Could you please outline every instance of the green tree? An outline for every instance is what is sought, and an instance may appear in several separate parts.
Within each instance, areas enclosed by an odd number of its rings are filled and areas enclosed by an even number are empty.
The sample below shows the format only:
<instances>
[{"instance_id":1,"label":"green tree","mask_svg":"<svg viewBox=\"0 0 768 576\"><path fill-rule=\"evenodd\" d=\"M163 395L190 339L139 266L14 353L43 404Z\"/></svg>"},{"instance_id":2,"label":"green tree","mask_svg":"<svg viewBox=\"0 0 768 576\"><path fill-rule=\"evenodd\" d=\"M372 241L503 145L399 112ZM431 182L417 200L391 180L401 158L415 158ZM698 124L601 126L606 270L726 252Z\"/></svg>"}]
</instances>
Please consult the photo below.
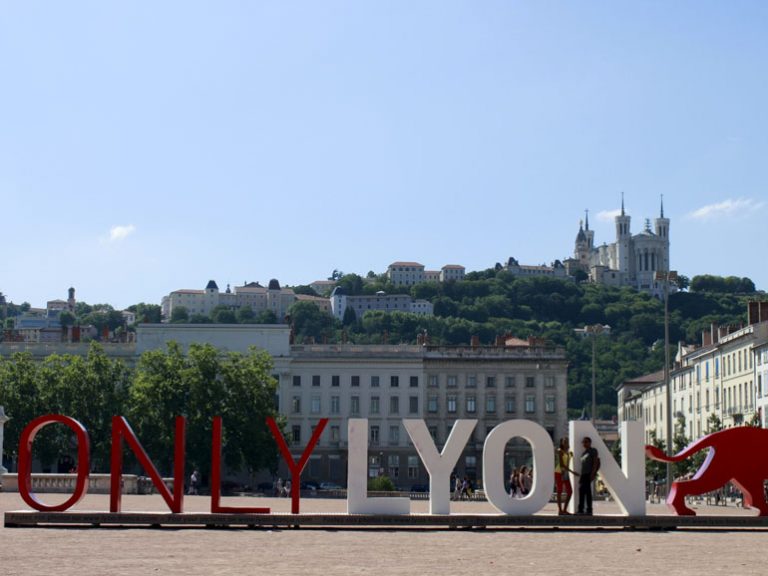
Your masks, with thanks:
<instances>
[{"instance_id":1,"label":"green tree","mask_svg":"<svg viewBox=\"0 0 768 576\"><path fill-rule=\"evenodd\" d=\"M711 413L707 421L707 434L709 434L723 430L722 422L720 418L715 413Z\"/></svg>"},{"instance_id":2,"label":"green tree","mask_svg":"<svg viewBox=\"0 0 768 576\"><path fill-rule=\"evenodd\" d=\"M176 343L169 343L167 351L148 351L141 356L130 396L131 423L150 454L169 473L172 468L175 415L187 416L187 455L190 465L210 470L210 447L213 416L223 416L224 426L223 453L225 463L230 470L254 470L276 467L277 450L265 422L267 416L277 417L275 407L276 381L271 377L272 363L268 353L253 349L248 354L230 353L224 357L210 345L191 345L186 356Z\"/></svg>"},{"instance_id":3,"label":"green tree","mask_svg":"<svg viewBox=\"0 0 768 576\"><path fill-rule=\"evenodd\" d=\"M379 476L375 478L369 479L368 484L368 491L385 492L392 492L396 491L396 487L393 481L390 477L386 476Z\"/></svg>"},{"instance_id":4,"label":"green tree","mask_svg":"<svg viewBox=\"0 0 768 576\"><path fill-rule=\"evenodd\" d=\"M162 311L161 306L154 304L149 304L142 302L131 306L127 309L136 314L136 323L160 323L162 320Z\"/></svg>"},{"instance_id":5,"label":"green tree","mask_svg":"<svg viewBox=\"0 0 768 576\"><path fill-rule=\"evenodd\" d=\"M356 274L347 274L335 279L338 283L336 285L344 290L344 293L348 295L358 295L363 293L365 284L362 277Z\"/></svg>"},{"instance_id":6,"label":"green tree","mask_svg":"<svg viewBox=\"0 0 768 576\"><path fill-rule=\"evenodd\" d=\"M311 302L296 302L289 309L289 315L294 332L299 342L308 338L313 338L317 341L321 341L325 337L331 337L335 328L334 323L334 319L327 313L319 309L317 305Z\"/></svg>"},{"instance_id":7,"label":"green tree","mask_svg":"<svg viewBox=\"0 0 768 576\"><path fill-rule=\"evenodd\" d=\"M256 315L253 310L250 306L243 306L238 309L236 313L236 319L238 323L243 324L256 323Z\"/></svg>"},{"instance_id":8,"label":"green tree","mask_svg":"<svg viewBox=\"0 0 768 576\"><path fill-rule=\"evenodd\" d=\"M660 481L661 479L666 477L666 464L646 457L646 477L655 481ZM666 445L664 441L659 439L658 438L655 430L650 430L650 444L663 451L666 452Z\"/></svg>"},{"instance_id":9,"label":"green tree","mask_svg":"<svg viewBox=\"0 0 768 576\"><path fill-rule=\"evenodd\" d=\"M292 288L295 294L307 295L316 296L320 296L313 288L308 285L299 285Z\"/></svg>"},{"instance_id":10,"label":"green tree","mask_svg":"<svg viewBox=\"0 0 768 576\"><path fill-rule=\"evenodd\" d=\"M210 317L214 323L227 324L233 324L237 323L237 319L236 314L233 310L224 306L216 306L211 312Z\"/></svg>"},{"instance_id":11,"label":"green tree","mask_svg":"<svg viewBox=\"0 0 768 576\"><path fill-rule=\"evenodd\" d=\"M357 321L357 315L354 309L349 305L345 310L342 321L343 326L349 326L355 324Z\"/></svg>"},{"instance_id":12,"label":"green tree","mask_svg":"<svg viewBox=\"0 0 768 576\"><path fill-rule=\"evenodd\" d=\"M172 311L170 319L171 323L187 323L190 319L189 314L187 308L183 306L175 306Z\"/></svg>"},{"instance_id":13,"label":"green tree","mask_svg":"<svg viewBox=\"0 0 768 576\"><path fill-rule=\"evenodd\" d=\"M0 405L4 406L6 413L13 419L4 427L4 443L6 456L16 457L21 431L30 421L46 412L46 408L41 397L41 388L38 376L38 365L29 353L15 353L9 358L0 357ZM45 465L49 465L54 456L55 448L46 445L49 438L41 436L41 442L35 444L35 451L44 461Z\"/></svg>"},{"instance_id":14,"label":"green tree","mask_svg":"<svg viewBox=\"0 0 768 576\"><path fill-rule=\"evenodd\" d=\"M278 320L277 316L273 310L266 309L259 312L255 319L256 323L261 324L277 324Z\"/></svg>"},{"instance_id":15,"label":"green tree","mask_svg":"<svg viewBox=\"0 0 768 576\"><path fill-rule=\"evenodd\" d=\"M38 368L41 385L41 398L46 412L55 412L68 415L80 421L89 432L91 444L92 468L99 471L108 471L111 446L111 419L113 415L121 414L126 407L131 377L131 373L121 361L108 358L99 344L93 342L86 357L66 355L53 355L46 358ZM67 429L58 426L57 445L59 455L75 456L75 450L69 441L71 435Z\"/></svg>"},{"instance_id":16,"label":"green tree","mask_svg":"<svg viewBox=\"0 0 768 576\"><path fill-rule=\"evenodd\" d=\"M75 315L71 312L64 310L59 315L59 321L62 327L66 327L73 326L76 321Z\"/></svg>"}]
</instances>

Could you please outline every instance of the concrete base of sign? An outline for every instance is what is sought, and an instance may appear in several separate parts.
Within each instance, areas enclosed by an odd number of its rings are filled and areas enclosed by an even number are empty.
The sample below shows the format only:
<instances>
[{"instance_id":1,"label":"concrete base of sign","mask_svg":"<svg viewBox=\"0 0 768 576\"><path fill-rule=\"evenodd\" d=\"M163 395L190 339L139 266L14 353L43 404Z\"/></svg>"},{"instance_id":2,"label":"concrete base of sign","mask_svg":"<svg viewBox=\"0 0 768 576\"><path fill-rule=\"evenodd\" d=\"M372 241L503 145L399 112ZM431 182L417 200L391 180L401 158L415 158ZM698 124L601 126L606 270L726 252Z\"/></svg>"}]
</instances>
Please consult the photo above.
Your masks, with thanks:
<instances>
[{"instance_id":1,"label":"concrete base of sign","mask_svg":"<svg viewBox=\"0 0 768 576\"><path fill-rule=\"evenodd\" d=\"M399 515L357 514L243 514L144 512L124 512L117 514L105 512L73 511L51 513L24 510L5 512L4 527L125 527L158 528L162 527L217 528L295 528L308 527L331 528L412 528L447 529L466 528L609 529L668 530L689 528L696 529L768 529L768 517L746 516L684 516L662 515L634 516L605 515L595 516L560 516L543 514L528 516L516 516L485 514L461 514L441 515L421 514Z\"/></svg>"}]
</instances>

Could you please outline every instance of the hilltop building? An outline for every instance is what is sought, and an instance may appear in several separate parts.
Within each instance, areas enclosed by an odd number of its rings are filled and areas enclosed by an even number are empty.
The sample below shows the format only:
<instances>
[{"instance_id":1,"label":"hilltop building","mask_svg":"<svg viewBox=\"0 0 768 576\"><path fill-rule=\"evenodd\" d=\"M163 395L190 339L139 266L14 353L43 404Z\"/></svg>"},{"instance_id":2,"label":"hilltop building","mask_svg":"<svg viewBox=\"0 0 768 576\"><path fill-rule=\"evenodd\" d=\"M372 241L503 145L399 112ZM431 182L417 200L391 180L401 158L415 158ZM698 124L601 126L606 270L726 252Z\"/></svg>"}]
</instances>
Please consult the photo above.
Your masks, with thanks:
<instances>
[{"instance_id":1,"label":"hilltop building","mask_svg":"<svg viewBox=\"0 0 768 576\"><path fill-rule=\"evenodd\" d=\"M670 245L669 236L670 220L664 216L663 197L659 217L655 219L652 229L650 220L646 220L645 227L640 233L633 235L630 230L631 218L625 211L624 200L622 196L621 213L615 217L616 242L595 246L594 231L589 228L588 212L585 221L581 222L575 241L574 257L566 260L564 264L568 274L575 275L579 270L588 275L591 282L612 286L627 286L659 296L663 295L663 283L656 280L656 271L666 272L670 270Z\"/></svg>"},{"instance_id":2,"label":"hilltop building","mask_svg":"<svg viewBox=\"0 0 768 576\"><path fill-rule=\"evenodd\" d=\"M347 309L351 308L355 313L357 319L361 319L366 312L373 311L393 312L397 311L431 316L433 312L433 306L428 300L416 299L406 294L390 294L380 291L372 295L347 295L342 287L336 287L331 294L330 303L332 314L335 318L342 320Z\"/></svg>"},{"instance_id":3,"label":"hilltop building","mask_svg":"<svg viewBox=\"0 0 768 576\"><path fill-rule=\"evenodd\" d=\"M443 282L463 280L467 271L464 266L452 264L446 265L439 270L425 270L425 266L417 262L398 261L389 265L386 274L387 278L394 286L410 286L426 282Z\"/></svg>"},{"instance_id":4,"label":"hilltop building","mask_svg":"<svg viewBox=\"0 0 768 576\"><path fill-rule=\"evenodd\" d=\"M190 315L196 314L209 315L214 308L222 306L232 309L249 307L256 313L270 309L280 321L287 313L290 306L296 299L293 290L289 288L282 288L277 280L272 279L266 288L256 282L252 282L236 287L233 292L228 284L224 292L220 291L217 284L213 279L209 281L204 290L184 289L174 291L162 299L162 314L165 319L170 320L175 307L184 307Z\"/></svg>"},{"instance_id":5,"label":"hilltop building","mask_svg":"<svg viewBox=\"0 0 768 576\"><path fill-rule=\"evenodd\" d=\"M565 279L569 277L566 269L562 262L555 260L550 266L542 265L521 265L514 257L510 257L504 267L507 272L517 277L545 276Z\"/></svg>"}]
</instances>

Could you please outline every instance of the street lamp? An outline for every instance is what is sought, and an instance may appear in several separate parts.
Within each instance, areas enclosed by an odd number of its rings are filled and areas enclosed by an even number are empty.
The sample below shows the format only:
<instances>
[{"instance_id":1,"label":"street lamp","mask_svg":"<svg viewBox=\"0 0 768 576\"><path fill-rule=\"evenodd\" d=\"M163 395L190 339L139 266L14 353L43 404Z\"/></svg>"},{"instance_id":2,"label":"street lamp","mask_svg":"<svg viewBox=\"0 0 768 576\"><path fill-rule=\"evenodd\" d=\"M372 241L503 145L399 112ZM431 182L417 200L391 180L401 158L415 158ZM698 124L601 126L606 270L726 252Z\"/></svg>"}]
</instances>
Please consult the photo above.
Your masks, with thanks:
<instances>
[{"instance_id":1,"label":"street lamp","mask_svg":"<svg viewBox=\"0 0 768 576\"><path fill-rule=\"evenodd\" d=\"M666 435L667 455L673 456L673 443L672 438L673 434L672 421L672 398L670 376L669 326L669 309L668 305L669 297L669 286L670 282L677 282L678 278L678 271L656 271L656 282L663 282L664 288L664 345L665 349L664 372L664 384L666 391ZM666 492L668 496L671 490L672 478L672 465L669 461L666 466Z\"/></svg>"},{"instance_id":2,"label":"street lamp","mask_svg":"<svg viewBox=\"0 0 768 576\"><path fill-rule=\"evenodd\" d=\"M587 326L584 328L585 332L592 336L592 398L591 421L592 425L595 426L596 416L596 348L597 336L610 332L610 326L597 324Z\"/></svg>"}]
</instances>

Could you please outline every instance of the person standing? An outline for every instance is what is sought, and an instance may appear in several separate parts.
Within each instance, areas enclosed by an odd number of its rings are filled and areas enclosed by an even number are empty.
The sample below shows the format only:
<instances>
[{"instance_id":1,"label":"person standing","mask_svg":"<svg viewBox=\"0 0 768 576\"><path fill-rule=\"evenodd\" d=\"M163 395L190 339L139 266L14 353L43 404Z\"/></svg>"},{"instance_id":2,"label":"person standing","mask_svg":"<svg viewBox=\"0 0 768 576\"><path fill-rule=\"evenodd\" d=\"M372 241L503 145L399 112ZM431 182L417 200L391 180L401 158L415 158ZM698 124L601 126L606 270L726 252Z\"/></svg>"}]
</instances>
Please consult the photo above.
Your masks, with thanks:
<instances>
[{"instance_id":1,"label":"person standing","mask_svg":"<svg viewBox=\"0 0 768 576\"><path fill-rule=\"evenodd\" d=\"M519 477L519 490L521 497L526 497L529 493L532 487L532 477L527 466L523 466L520 470Z\"/></svg>"},{"instance_id":2,"label":"person standing","mask_svg":"<svg viewBox=\"0 0 768 576\"><path fill-rule=\"evenodd\" d=\"M585 436L582 443L584 450L581 456L581 467L579 481L579 493L578 514L593 515L592 484L595 479L600 466L600 462L597 451L592 445L591 438Z\"/></svg>"},{"instance_id":3,"label":"person standing","mask_svg":"<svg viewBox=\"0 0 768 576\"><path fill-rule=\"evenodd\" d=\"M573 492L570 480L569 474L580 475L571 469L571 462L573 458L573 454L569 448L569 441L567 437L562 437L556 454L555 475L556 495L559 515L571 514L567 510ZM564 491L565 497L564 502L561 498Z\"/></svg>"},{"instance_id":4,"label":"person standing","mask_svg":"<svg viewBox=\"0 0 768 576\"><path fill-rule=\"evenodd\" d=\"M191 495L198 495L199 491L198 490L200 480L199 475L199 471L195 468L192 474L191 474L189 487L188 494Z\"/></svg>"}]
</instances>

